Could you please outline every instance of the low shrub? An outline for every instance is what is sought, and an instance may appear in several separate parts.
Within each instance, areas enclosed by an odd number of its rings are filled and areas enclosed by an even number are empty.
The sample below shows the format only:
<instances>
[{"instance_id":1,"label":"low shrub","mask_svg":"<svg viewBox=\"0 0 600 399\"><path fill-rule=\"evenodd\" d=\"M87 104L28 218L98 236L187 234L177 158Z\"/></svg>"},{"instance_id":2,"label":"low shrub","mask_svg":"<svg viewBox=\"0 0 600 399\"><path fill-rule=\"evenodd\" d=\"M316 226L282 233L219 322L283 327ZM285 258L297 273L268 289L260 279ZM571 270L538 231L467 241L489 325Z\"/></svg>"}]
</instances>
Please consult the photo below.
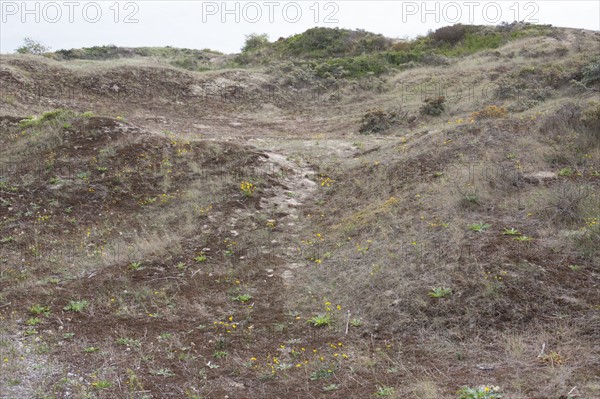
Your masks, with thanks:
<instances>
[{"instance_id":1,"label":"low shrub","mask_svg":"<svg viewBox=\"0 0 600 399\"><path fill-rule=\"evenodd\" d=\"M424 104L420 108L420 113L424 115L436 116L440 116L445 109L445 96L437 96L439 97L429 98L429 97L424 100Z\"/></svg>"},{"instance_id":2,"label":"low shrub","mask_svg":"<svg viewBox=\"0 0 600 399\"><path fill-rule=\"evenodd\" d=\"M581 87L585 89L590 89L596 91L600 91L600 60L595 60L588 64L582 65L573 78L573 83L577 86Z\"/></svg>"},{"instance_id":3,"label":"low shrub","mask_svg":"<svg viewBox=\"0 0 600 399\"><path fill-rule=\"evenodd\" d=\"M487 107L480 111L475 112L472 114L472 118L477 120L493 118L502 118L506 116L507 112L505 108L493 105Z\"/></svg>"},{"instance_id":4,"label":"low shrub","mask_svg":"<svg viewBox=\"0 0 600 399\"><path fill-rule=\"evenodd\" d=\"M381 109L371 109L365 113L361 119L359 129L360 134L367 134L380 133L386 131L399 121L399 113L396 111L385 111Z\"/></svg>"},{"instance_id":5,"label":"low shrub","mask_svg":"<svg viewBox=\"0 0 600 399\"><path fill-rule=\"evenodd\" d=\"M581 114L581 120L583 127L581 134L582 143L581 144L582 148L593 147L600 147L600 103L596 102L592 102Z\"/></svg>"},{"instance_id":6,"label":"low shrub","mask_svg":"<svg viewBox=\"0 0 600 399\"><path fill-rule=\"evenodd\" d=\"M448 26L437 29L437 30L429 35L434 41L439 42L447 43L451 45L454 45L463 40L466 34L466 29L464 25L460 24L455 24L457 25Z\"/></svg>"}]
</instances>

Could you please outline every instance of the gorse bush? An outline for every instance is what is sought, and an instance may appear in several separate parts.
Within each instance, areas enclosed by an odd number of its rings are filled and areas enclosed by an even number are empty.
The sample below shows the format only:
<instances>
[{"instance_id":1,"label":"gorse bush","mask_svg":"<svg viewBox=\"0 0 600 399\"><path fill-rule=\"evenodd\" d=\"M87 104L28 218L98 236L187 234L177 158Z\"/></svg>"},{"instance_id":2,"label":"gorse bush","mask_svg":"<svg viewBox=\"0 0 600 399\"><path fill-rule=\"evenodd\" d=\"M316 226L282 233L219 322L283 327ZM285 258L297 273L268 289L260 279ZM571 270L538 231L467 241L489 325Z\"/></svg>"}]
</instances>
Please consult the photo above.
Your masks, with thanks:
<instances>
[{"instance_id":1,"label":"gorse bush","mask_svg":"<svg viewBox=\"0 0 600 399\"><path fill-rule=\"evenodd\" d=\"M492 118L501 118L506 116L507 112L505 108L493 105L487 107L480 111L475 112L472 114L472 118L478 120Z\"/></svg>"},{"instance_id":2,"label":"gorse bush","mask_svg":"<svg viewBox=\"0 0 600 399\"><path fill-rule=\"evenodd\" d=\"M367 134L384 132L394 125L399 119L399 115L397 111L387 111L380 109L371 109L365 113L361 119L359 129L360 134Z\"/></svg>"},{"instance_id":3,"label":"gorse bush","mask_svg":"<svg viewBox=\"0 0 600 399\"><path fill-rule=\"evenodd\" d=\"M420 113L425 115L436 116L440 116L445 109L445 96L439 96L432 98L425 98L424 103L420 108Z\"/></svg>"}]
</instances>

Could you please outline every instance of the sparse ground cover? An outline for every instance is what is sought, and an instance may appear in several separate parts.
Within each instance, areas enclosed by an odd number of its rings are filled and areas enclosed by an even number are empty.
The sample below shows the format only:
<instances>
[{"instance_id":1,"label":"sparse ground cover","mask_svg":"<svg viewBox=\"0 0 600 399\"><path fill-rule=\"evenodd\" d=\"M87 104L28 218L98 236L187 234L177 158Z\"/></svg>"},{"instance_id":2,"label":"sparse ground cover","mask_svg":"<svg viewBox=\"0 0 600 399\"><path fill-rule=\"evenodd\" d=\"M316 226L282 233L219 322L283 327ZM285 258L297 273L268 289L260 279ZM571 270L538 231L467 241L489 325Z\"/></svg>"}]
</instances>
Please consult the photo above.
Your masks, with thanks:
<instances>
[{"instance_id":1,"label":"sparse ground cover","mask_svg":"<svg viewBox=\"0 0 600 399\"><path fill-rule=\"evenodd\" d=\"M61 53L63 60L29 56L3 56L0 73L3 88L0 121L0 398L243 398L314 397L349 398L590 398L600 395L600 292L599 288L600 164L597 58L589 51L600 39L597 32L515 26L486 31L455 27L405 45L372 34L319 30L271 44L258 38L243 54L245 65L221 64L215 71L194 72L172 66L173 56L200 59L202 54L177 50L100 48ZM345 65L356 57L379 57L386 52L414 52L425 47L445 62L417 58L409 69L390 68L374 75ZM453 89L421 93L422 84L463 82L466 98ZM320 63L351 72L318 76ZM259 59L272 51L282 57L274 64L262 66ZM111 61L79 61L93 56Z\"/></svg>"}]
</instances>

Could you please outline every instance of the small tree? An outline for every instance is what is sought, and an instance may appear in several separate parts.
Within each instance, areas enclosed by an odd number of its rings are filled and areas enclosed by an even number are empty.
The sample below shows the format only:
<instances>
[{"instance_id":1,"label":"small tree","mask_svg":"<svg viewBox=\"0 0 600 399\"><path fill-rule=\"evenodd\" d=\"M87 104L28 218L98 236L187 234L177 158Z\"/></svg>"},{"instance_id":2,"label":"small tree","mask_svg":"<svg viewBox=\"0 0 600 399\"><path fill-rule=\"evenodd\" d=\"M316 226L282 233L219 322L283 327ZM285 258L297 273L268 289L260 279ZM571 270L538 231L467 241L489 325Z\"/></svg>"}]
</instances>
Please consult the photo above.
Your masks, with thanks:
<instances>
[{"instance_id":1,"label":"small tree","mask_svg":"<svg viewBox=\"0 0 600 399\"><path fill-rule=\"evenodd\" d=\"M16 49L16 52L20 54L29 54L40 55L44 53L49 51L51 48L37 41L36 41L29 37L26 37L23 42L23 45Z\"/></svg>"},{"instance_id":2,"label":"small tree","mask_svg":"<svg viewBox=\"0 0 600 399\"><path fill-rule=\"evenodd\" d=\"M266 34L258 34L254 33L246 36L246 40L241 52L245 52L255 50L264 47L269 44L268 35Z\"/></svg>"}]
</instances>

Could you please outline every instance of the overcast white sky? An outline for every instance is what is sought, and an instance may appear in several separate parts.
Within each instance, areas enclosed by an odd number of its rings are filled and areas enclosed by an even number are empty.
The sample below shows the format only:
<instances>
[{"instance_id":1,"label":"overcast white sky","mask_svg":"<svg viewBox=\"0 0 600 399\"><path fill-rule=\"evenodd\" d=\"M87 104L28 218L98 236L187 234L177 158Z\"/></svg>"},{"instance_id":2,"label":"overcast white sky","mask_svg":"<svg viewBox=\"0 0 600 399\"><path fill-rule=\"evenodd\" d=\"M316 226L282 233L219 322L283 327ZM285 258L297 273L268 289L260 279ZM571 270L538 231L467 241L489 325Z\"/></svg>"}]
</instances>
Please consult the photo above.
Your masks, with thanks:
<instances>
[{"instance_id":1,"label":"overcast white sky","mask_svg":"<svg viewBox=\"0 0 600 399\"><path fill-rule=\"evenodd\" d=\"M521 1L511 0L481 1L376 1L276 0L254 1L160 1L156 0L136 1L119 0L75 1L46 1L0 0L0 53L13 52L27 35L49 46L54 50L112 44L120 46L170 46L202 49L209 48L229 53L238 52L244 42L245 35L252 33L267 33L272 40L298 33L315 26L340 27L354 29L359 28L397 38L413 37L438 27L457 23L494 24L504 21L524 20L535 23L595 30L600 30L600 0L571 1Z\"/></svg>"}]
</instances>

